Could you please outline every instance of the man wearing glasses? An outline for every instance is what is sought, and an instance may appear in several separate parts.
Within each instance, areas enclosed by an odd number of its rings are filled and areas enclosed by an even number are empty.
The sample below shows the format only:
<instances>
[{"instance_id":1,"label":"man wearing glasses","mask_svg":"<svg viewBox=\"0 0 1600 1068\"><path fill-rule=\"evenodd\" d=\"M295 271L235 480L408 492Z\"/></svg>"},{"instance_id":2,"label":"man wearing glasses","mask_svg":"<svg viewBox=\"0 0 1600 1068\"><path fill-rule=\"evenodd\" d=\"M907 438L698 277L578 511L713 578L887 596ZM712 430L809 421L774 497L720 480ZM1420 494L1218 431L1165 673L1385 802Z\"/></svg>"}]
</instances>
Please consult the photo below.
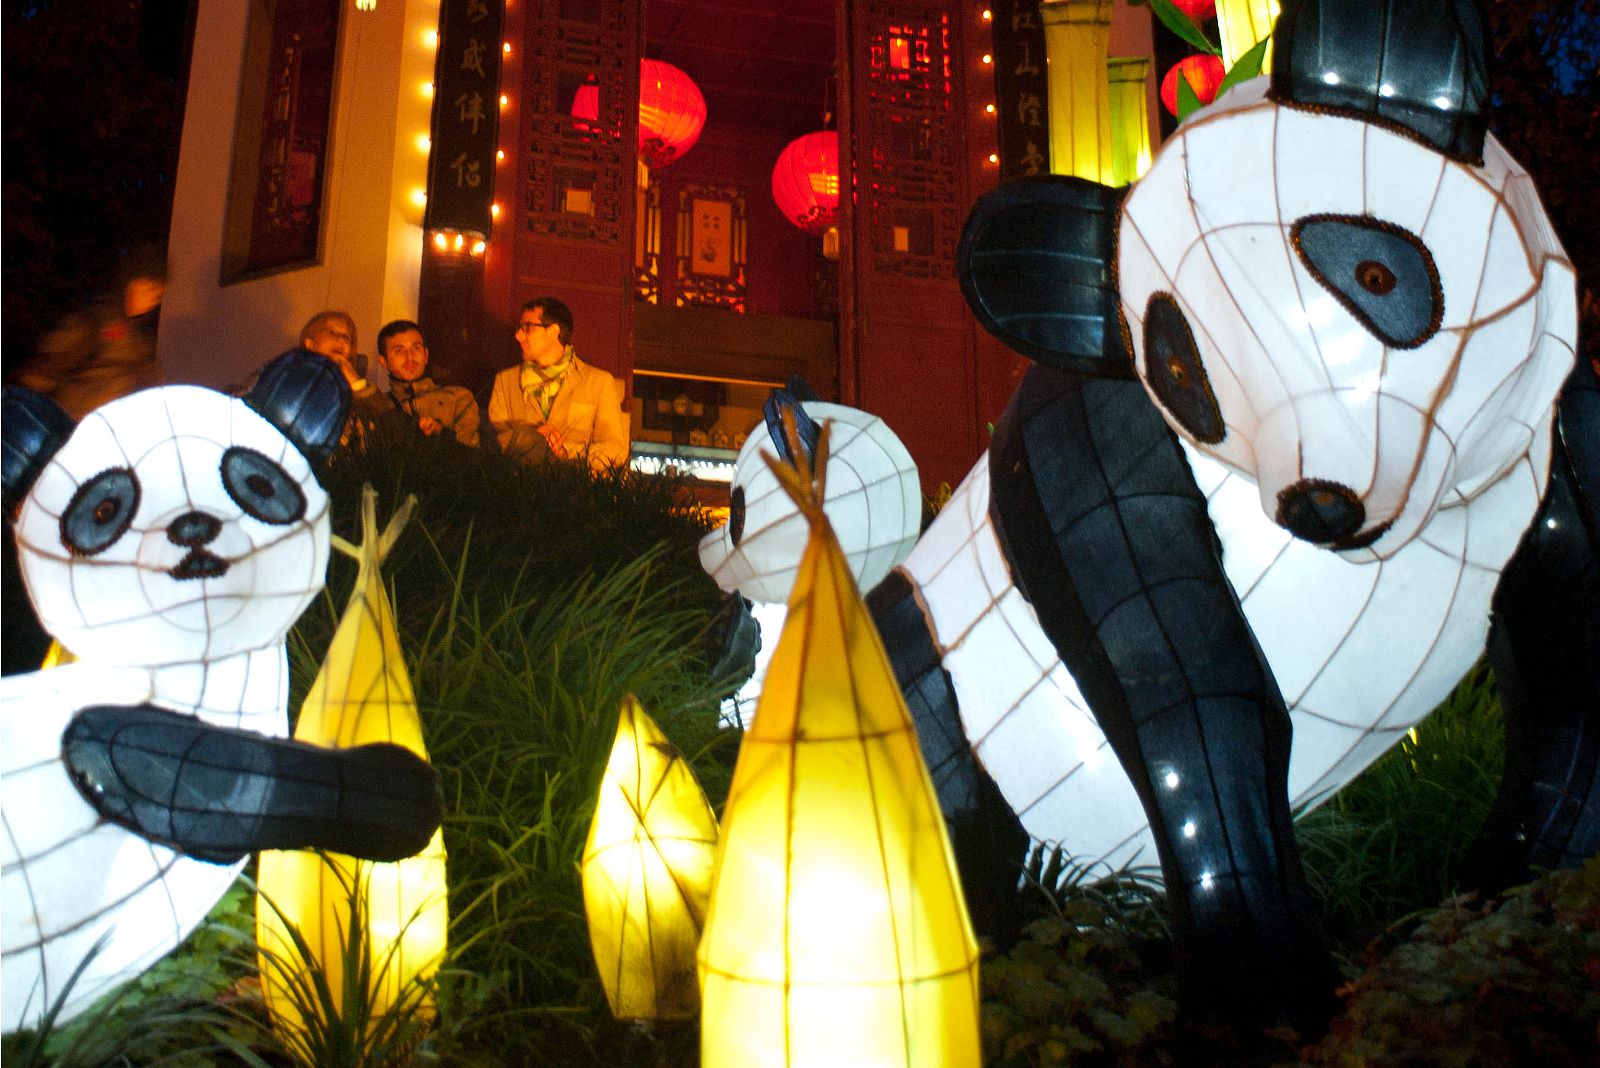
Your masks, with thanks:
<instances>
[{"instance_id":1,"label":"man wearing glasses","mask_svg":"<svg viewBox=\"0 0 1600 1068\"><path fill-rule=\"evenodd\" d=\"M558 458L585 459L594 471L626 464L629 450L629 419L623 407L623 381L578 359L572 347L573 319L569 307L554 297L538 297L523 306L516 335L522 351L522 363L496 374L487 413L503 452L532 462L546 452Z\"/></svg>"}]
</instances>

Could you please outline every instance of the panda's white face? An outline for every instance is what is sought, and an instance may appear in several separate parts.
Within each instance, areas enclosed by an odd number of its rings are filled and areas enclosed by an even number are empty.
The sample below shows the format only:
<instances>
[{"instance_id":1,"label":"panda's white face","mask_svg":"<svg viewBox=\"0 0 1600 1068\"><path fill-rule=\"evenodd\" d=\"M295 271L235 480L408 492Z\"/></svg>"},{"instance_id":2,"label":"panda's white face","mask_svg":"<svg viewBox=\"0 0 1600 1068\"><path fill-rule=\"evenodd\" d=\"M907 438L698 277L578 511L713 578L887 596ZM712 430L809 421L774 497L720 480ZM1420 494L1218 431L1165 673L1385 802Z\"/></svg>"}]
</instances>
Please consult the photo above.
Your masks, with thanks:
<instances>
[{"instance_id":1,"label":"panda's white face","mask_svg":"<svg viewBox=\"0 0 1600 1068\"><path fill-rule=\"evenodd\" d=\"M283 434L241 400L198 387L172 386L142 391L110 403L87 416L44 469L22 504L15 526L23 574L44 627L79 657L120 665L153 666L226 656L267 646L281 639L323 583L329 547L328 501L305 458Z\"/></svg>"},{"instance_id":2,"label":"panda's white face","mask_svg":"<svg viewBox=\"0 0 1600 1068\"><path fill-rule=\"evenodd\" d=\"M861 590L875 586L912 548L920 528L921 498L916 466L901 441L880 418L846 406L823 402L804 402L804 411L819 423L832 422L824 508ZM703 537L699 549L702 566L721 588L760 603L782 603L789 597L809 533L808 524L762 458L775 452L764 425L752 430L736 461L729 522Z\"/></svg>"},{"instance_id":3,"label":"panda's white face","mask_svg":"<svg viewBox=\"0 0 1600 1068\"><path fill-rule=\"evenodd\" d=\"M1573 277L1526 174L1490 138L1482 167L1463 166L1404 136L1350 119L1281 107L1265 98L1266 77L1238 87L1179 130L1125 201L1118 239L1118 282L1139 375L1171 426L1191 444L1255 481L1265 514L1298 536L1358 558L1387 557L1411 540L1439 508L1462 504L1519 462L1550 418L1553 399L1572 362Z\"/></svg>"}]
</instances>

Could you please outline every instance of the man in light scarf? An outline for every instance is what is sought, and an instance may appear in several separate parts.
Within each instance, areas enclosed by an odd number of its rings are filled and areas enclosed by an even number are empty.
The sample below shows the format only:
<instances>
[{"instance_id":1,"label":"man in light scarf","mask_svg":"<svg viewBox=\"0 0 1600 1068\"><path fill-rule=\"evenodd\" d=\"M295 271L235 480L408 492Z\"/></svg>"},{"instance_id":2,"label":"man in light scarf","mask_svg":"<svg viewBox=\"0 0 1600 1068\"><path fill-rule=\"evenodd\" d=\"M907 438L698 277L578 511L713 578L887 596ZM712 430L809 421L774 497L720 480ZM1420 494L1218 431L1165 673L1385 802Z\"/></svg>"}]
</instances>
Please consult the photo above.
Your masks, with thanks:
<instances>
[{"instance_id":1,"label":"man in light scarf","mask_svg":"<svg viewBox=\"0 0 1600 1068\"><path fill-rule=\"evenodd\" d=\"M537 433L550 454L560 458L585 459L594 470L626 464L629 448L629 417L623 406L623 381L579 359L572 348L573 317L566 304L554 297L538 297L523 306L516 335L522 351L522 363L496 374L487 414L503 451L531 461L546 451L529 435Z\"/></svg>"}]
</instances>

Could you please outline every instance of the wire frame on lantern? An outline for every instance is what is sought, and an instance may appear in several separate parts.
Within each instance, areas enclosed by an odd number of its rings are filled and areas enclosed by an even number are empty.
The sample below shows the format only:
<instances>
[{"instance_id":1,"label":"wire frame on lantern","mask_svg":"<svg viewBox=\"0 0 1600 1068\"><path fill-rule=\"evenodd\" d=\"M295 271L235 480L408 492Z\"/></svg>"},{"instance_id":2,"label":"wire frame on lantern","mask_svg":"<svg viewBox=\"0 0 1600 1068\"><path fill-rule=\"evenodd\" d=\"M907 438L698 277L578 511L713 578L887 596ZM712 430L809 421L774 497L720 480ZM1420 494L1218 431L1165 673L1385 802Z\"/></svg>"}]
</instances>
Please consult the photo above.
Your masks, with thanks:
<instances>
[{"instance_id":1,"label":"wire frame on lantern","mask_svg":"<svg viewBox=\"0 0 1600 1068\"><path fill-rule=\"evenodd\" d=\"M694 957L706 912L717 842L717 820L688 763L631 694L623 700L616 737L602 781L581 864L584 903L593 954L612 1013L620 1019L641 1020L691 1018L699 1009Z\"/></svg>"},{"instance_id":2,"label":"wire frame on lantern","mask_svg":"<svg viewBox=\"0 0 1600 1068\"><path fill-rule=\"evenodd\" d=\"M706 1066L875 1064L922 1068L979 1063L977 950L934 791L886 653L823 512L824 487L794 441L798 469L773 466L812 526L783 634L769 670L766 689L740 752L724 816L723 838L699 960L702 989L702 1064ZM815 446L816 471L826 470L826 429Z\"/></svg>"}]
</instances>

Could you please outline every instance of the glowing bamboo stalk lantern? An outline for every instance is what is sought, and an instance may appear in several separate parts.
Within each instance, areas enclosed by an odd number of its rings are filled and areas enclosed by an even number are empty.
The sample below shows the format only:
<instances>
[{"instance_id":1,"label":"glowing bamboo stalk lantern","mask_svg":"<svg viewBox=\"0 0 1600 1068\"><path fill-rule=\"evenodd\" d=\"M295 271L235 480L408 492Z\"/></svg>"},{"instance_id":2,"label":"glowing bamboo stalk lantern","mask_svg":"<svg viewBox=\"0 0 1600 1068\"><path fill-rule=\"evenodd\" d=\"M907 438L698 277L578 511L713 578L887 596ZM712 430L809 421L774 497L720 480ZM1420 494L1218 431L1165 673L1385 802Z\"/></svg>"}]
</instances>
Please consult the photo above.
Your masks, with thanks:
<instances>
[{"instance_id":1,"label":"glowing bamboo stalk lantern","mask_svg":"<svg viewBox=\"0 0 1600 1068\"><path fill-rule=\"evenodd\" d=\"M366 992L374 1021L395 1004L418 997L417 984L433 976L445 951L448 920L446 861L441 829L420 854L394 863L373 863L333 854L269 851L260 854L257 884L273 905L257 904L257 931L263 987L274 1024L281 1034L303 1033L308 1027L290 990L308 965L294 947L284 922L296 925L336 997L344 984L344 942L350 941L350 885L361 891L371 989ZM395 620L379 567L409 518L416 499L408 499L378 536L375 492L369 485L362 496L362 542L358 548L334 536L333 545L359 562L355 586L324 661L299 713L295 739L340 748L387 741L427 757L415 700L399 645Z\"/></svg>"},{"instance_id":2,"label":"glowing bamboo stalk lantern","mask_svg":"<svg viewBox=\"0 0 1600 1068\"><path fill-rule=\"evenodd\" d=\"M1118 186L1128 185L1140 178L1150 166L1152 155L1149 133L1146 82L1150 61L1143 57L1113 57L1108 60L1109 98L1114 184Z\"/></svg>"},{"instance_id":3,"label":"glowing bamboo stalk lantern","mask_svg":"<svg viewBox=\"0 0 1600 1068\"><path fill-rule=\"evenodd\" d=\"M639 1020L691 1018L700 1007L694 956L705 918L717 842L717 820L693 772L654 722L630 694L623 702L617 734L602 782L581 865L585 907L592 948L611 1010L617 1018Z\"/></svg>"},{"instance_id":4,"label":"glowing bamboo stalk lantern","mask_svg":"<svg viewBox=\"0 0 1600 1068\"><path fill-rule=\"evenodd\" d=\"M1224 64L1230 68L1249 50L1272 33L1280 8L1279 0L1216 0L1216 15ZM1270 44L1263 59L1262 72L1271 70L1272 49Z\"/></svg>"},{"instance_id":5,"label":"glowing bamboo stalk lantern","mask_svg":"<svg viewBox=\"0 0 1600 1068\"><path fill-rule=\"evenodd\" d=\"M827 452L826 427L810 463L789 425L797 467L771 466L809 521L811 530L761 698L739 755L723 821L723 838L701 950L702 1068L853 1065L916 1068L980 1064L977 950L938 804L904 703L882 644L822 510Z\"/></svg>"},{"instance_id":6,"label":"glowing bamboo stalk lantern","mask_svg":"<svg viewBox=\"0 0 1600 1068\"><path fill-rule=\"evenodd\" d=\"M1071 175L1106 184L1114 184L1107 56L1112 0L1046 0L1040 5L1048 57L1050 144L1050 172Z\"/></svg>"}]
</instances>

